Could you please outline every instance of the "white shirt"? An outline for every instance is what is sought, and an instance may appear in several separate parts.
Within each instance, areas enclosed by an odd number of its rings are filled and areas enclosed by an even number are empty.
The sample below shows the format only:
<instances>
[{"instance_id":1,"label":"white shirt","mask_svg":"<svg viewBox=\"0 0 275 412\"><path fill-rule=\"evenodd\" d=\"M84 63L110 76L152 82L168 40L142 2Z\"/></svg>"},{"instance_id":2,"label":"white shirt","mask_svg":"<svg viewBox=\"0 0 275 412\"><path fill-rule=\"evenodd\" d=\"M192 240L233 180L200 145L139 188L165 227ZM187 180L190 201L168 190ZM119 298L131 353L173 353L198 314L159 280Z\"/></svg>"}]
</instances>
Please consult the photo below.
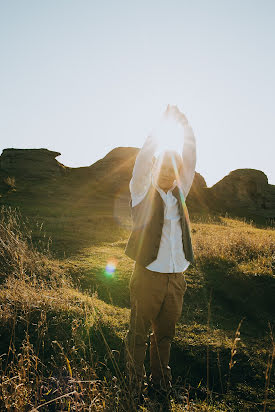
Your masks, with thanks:
<instances>
[{"instance_id":1,"label":"white shirt","mask_svg":"<svg viewBox=\"0 0 275 412\"><path fill-rule=\"evenodd\" d=\"M164 220L159 250L156 260L147 265L147 269L158 272L167 273L184 272L188 267L190 262L186 260L182 244L182 232L177 203L177 198L173 196L172 191L178 183L175 180L172 187L165 193L156 183L156 178L153 173L153 157L157 147L157 142L153 135L149 135L137 156L130 184L130 189L133 207L142 201L146 195L152 183L160 194L164 203ZM185 200L189 192L195 174L196 154L196 144L192 128L188 124L184 124L184 141L182 157L183 159L183 166L178 185L182 192Z\"/></svg>"}]
</instances>

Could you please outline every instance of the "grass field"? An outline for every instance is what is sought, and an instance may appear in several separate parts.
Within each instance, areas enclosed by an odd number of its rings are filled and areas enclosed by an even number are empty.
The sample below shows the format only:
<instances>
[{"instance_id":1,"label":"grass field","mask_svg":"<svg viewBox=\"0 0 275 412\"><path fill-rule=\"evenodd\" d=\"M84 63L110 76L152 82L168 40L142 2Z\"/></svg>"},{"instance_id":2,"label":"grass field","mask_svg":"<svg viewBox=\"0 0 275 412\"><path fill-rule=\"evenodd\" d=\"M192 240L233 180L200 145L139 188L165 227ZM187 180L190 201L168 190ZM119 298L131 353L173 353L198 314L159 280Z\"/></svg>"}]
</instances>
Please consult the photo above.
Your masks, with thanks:
<instances>
[{"instance_id":1,"label":"grass field","mask_svg":"<svg viewBox=\"0 0 275 412\"><path fill-rule=\"evenodd\" d=\"M69 198L59 207L55 206L54 199L45 204L36 192L37 199L31 198L15 210L17 193L9 206L2 206L0 231L1 237L0 269L1 283L0 301L1 371L0 404L2 409L21 411L38 410L151 411L158 410L151 404L135 407L123 376L123 340L127 331L129 316L129 295L128 284L134 263L124 253L130 227L129 215L121 207L115 207L112 199L104 198L99 202L83 200L69 207ZM173 401L173 411L252 411L273 410L275 397L273 363L274 353L275 239L275 230L271 228L260 229L244 221L217 216L191 220L196 266L188 269L186 273L188 288L185 295L182 316L178 326L171 354L171 364L176 388L182 397ZM116 265L116 271L110 275L105 269L109 261Z\"/></svg>"}]
</instances>

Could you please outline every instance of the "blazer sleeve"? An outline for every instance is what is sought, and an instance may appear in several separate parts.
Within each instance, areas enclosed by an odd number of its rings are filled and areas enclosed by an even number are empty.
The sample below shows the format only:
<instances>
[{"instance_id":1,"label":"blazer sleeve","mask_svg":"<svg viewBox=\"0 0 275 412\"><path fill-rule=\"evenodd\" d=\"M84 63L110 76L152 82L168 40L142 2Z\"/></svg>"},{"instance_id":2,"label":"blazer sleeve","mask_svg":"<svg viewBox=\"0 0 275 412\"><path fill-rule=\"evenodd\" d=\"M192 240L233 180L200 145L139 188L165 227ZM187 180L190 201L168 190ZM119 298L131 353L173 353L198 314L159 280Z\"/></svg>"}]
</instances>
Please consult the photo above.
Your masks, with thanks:
<instances>
[{"instance_id":1,"label":"blazer sleeve","mask_svg":"<svg viewBox=\"0 0 275 412\"><path fill-rule=\"evenodd\" d=\"M157 147L157 143L155 138L151 133L146 139L143 145L136 158L135 164L133 169L132 176L129 186L132 200L132 205L133 207L142 201L146 194L150 186L151 182L152 174L153 158Z\"/></svg>"},{"instance_id":2,"label":"blazer sleeve","mask_svg":"<svg viewBox=\"0 0 275 412\"><path fill-rule=\"evenodd\" d=\"M183 191L184 197L186 198L190 190L195 174L196 158L197 160L196 149L196 141L192 127L186 122L183 127L184 127L184 141L182 153L183 167L180 174L180 185Z\"/></svg>"}]
</instances>

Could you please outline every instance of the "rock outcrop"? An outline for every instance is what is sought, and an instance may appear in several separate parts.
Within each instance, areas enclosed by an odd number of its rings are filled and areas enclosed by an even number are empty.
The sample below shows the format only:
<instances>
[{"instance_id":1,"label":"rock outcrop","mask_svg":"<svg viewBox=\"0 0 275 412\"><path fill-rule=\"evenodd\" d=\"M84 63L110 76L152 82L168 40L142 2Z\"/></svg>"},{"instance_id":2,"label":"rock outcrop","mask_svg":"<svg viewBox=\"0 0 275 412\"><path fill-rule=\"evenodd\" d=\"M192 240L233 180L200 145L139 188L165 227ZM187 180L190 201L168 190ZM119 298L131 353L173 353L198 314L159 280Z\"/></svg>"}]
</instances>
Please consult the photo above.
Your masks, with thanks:
<instances>
[{"instance_id":1,"label":"rock outcrop","mask_svg":"<svg viewBox=\"0 0 275 412\"><path fill-rule=\"evenodd\" d=\"M58 162L55 158L61 154L61 153L49 150L45 148L35 149L27 149L7 148L2 151L0 158L0 168L4 171L8 173L16 176L17 175L32 177L40 176L48 176L52 174L61 173L62 170L64 170L65 166Z\"/></svg>"},{"instance_id":2,"label":"rock outcrop","mask_svg":"<svg viewBox=\"0 0 275 412\"><path fill-rule=\"evenodd\" d=\"M207 186L205 180L202 175L198 174L200 173L195 172L195 174L193 182L188 195L187 200L188 207L193 213L208 212L209 207L206 193Z\"/></svg>"},{"instance_id":3,"label":"rock outcrop","mask_svg":"<svg viewBox=\"0 0 275 412\"><path fill-rule=\"evenodd\" d=\"M211 187L207 189L207 202L211 210L233 212L238 215L247 216L257 215L261 214L269 218L275 218L275 186L268 184L268 177L261 171L247 168L248 169L238 169L231 172L221 180Z\"/></svg>"},{"instance_id":4,"label":"rock outcrop","mask_svg":"<svg viewBox=\"0 0 275 412\"><path fill-rule=\"evenodd\" d=\"M48 150L44 148L40 149L4 149L0 158L0 191L4 194L11 185L7 183L7 178L15 177L17 194L21 193L19 180L26 178L25 189L28 185L28 179L35 181L34 177L38 177L40 183L41 177L55 177L52 181L58 180L59 187L55 190L60 193L69 189L70 198L78 197L81 192L91 191L91 198L106 198L112 200L119 199L119 209L128 209L130 200L129 183L137 154L140 149L131 147L118 147L109 152L106 156L90 166L75 168L64 166L55 159L61 153ZM212 187L208 188L204 179L199 173L195 173L194 180L187 199L187 203L190 214L211 213L223 214L227 212L232 216L238 216L252 218L260 218L261 222L275 223L275 186L268 183L267 176L261 171L253 169L238 169L231 172Z\"/></svg>"}]
</instances>

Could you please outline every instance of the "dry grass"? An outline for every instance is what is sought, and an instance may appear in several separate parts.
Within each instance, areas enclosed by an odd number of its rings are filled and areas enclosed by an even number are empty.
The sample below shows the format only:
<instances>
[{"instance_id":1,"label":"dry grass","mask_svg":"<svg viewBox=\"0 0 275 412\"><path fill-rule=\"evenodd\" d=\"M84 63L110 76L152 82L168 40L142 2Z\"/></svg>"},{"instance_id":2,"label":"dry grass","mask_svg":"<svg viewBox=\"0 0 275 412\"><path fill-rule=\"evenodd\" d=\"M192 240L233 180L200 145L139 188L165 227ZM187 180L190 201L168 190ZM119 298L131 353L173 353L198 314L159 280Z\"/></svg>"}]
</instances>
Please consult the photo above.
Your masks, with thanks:
<instances>
[{"instance_id":1,"label":"dry grass","mask_svg":"<svg viewBox=\"0 0 275 412\"><path fill-rule=\"evenodd\" d=\"M19 279L29 280L34 284L42 281L51 283L53 287L57 287L59 283L64 280L64 273L58 261L53 259L50 250L50 239L43 241L43 234L41 234L41 244L43 249L43 253L33 246L32 241L32 231L28 224L27 219L23 218L18 210L13 210L12 208L2 206L0 212L0 281L2 282L11 275ZM65 279L68 283L68 278Z\"/></svg>"},{"instance_id":2,"label":"dry grass","mask_svg":"<svg viewBox=\"0 0 275 412\"><path fill-rule=\"evenodd\" d=\"M0 331L1 335L0 378L0 409L11 411L72 411L155 411L155 404L148 402L141 408L136 406L127 385L123 370L123 341L128 325L129 309L106 304L95 294L76 288L71 275L73 263L54 259L50 252L50 243L42 236L40 252L32 243L32 231L19 213L7 208L2 208L0 218L0 269L2 286L0 292ZM215 265L219 262L228 262L244 274L258 272L274 277L273 263L275 230L265 231L225 218L222 225L197 223L192 224L196 257L200 267ZM180 324L177 329L175 344L183 348L208 346L216 351L221 349L235 355L234 348L234 330L230 335L220 329L215 329L209 324L198 324L186 325ZM214 401L211 390L207 401L190 399L188 386L181 387L182 401L172 401L172 411L217 411L238 410L228 406L226 396ZM120 270L122 274L129 270L130 263L123 254L125 240L121 239L111 245L103 245L89 252L89 265L93 260L96 267L102 265L102 257L112 252L121 263ZM264 382L265 397L260 404L268 408L270 398L271 372L275 347L268 357ZM245 344L240 341L240 346L245 348Z\"/></svg>"},{"instance_id":3,"label":"dry grass","mask_svg":"<svg viewBox=\"0 0 275 412\"><path fill-rule=\"evenodd\" d=\"M275 275L274 258L275 260L275 229L268 229L264 230L256 228L251 224L232 219L225 218L221 218L222 224L219 225L212 223L205 224L201 223L192 223L193 232L195 255L199 264L216 264L220 262L226 262L238 267L239 271L243 273L262 273L270 275Z\"/></svg>"},{"instance_id":4,"label":"dry grass","mask_svg":"<svg viewBox=\"0 0 275 412\"><path fill-rule=\"evenodd\" d=\"M0 321L2 328L11 331L8 353L2 355L2 373L0 387L0 405L8 410L25 411L38 407L48 402L53 404L61 410L68 410L69 405L78 410L114 410L109 404L113 405L112 379L105 380L98 377L98 373L103 367L98 364L95 348L104 337L104 332L107 328L120 340L126 328L128 311L118 308L114 308L92 296L80 292L65 284L54 289L47 283L37 285L28 280L18 279L10 277L5 283L0 295L1 306ZM117 362L111 351L108 357L108 346L103 343L101 348L106 354L106 361ZM112 377L111 372L106 368L106 378ZM21 329L20 346L17 341ZM96 337L97 343L91 342ZM114 316L115 322L110 321Z\"/></svg>"}]
</instances>

